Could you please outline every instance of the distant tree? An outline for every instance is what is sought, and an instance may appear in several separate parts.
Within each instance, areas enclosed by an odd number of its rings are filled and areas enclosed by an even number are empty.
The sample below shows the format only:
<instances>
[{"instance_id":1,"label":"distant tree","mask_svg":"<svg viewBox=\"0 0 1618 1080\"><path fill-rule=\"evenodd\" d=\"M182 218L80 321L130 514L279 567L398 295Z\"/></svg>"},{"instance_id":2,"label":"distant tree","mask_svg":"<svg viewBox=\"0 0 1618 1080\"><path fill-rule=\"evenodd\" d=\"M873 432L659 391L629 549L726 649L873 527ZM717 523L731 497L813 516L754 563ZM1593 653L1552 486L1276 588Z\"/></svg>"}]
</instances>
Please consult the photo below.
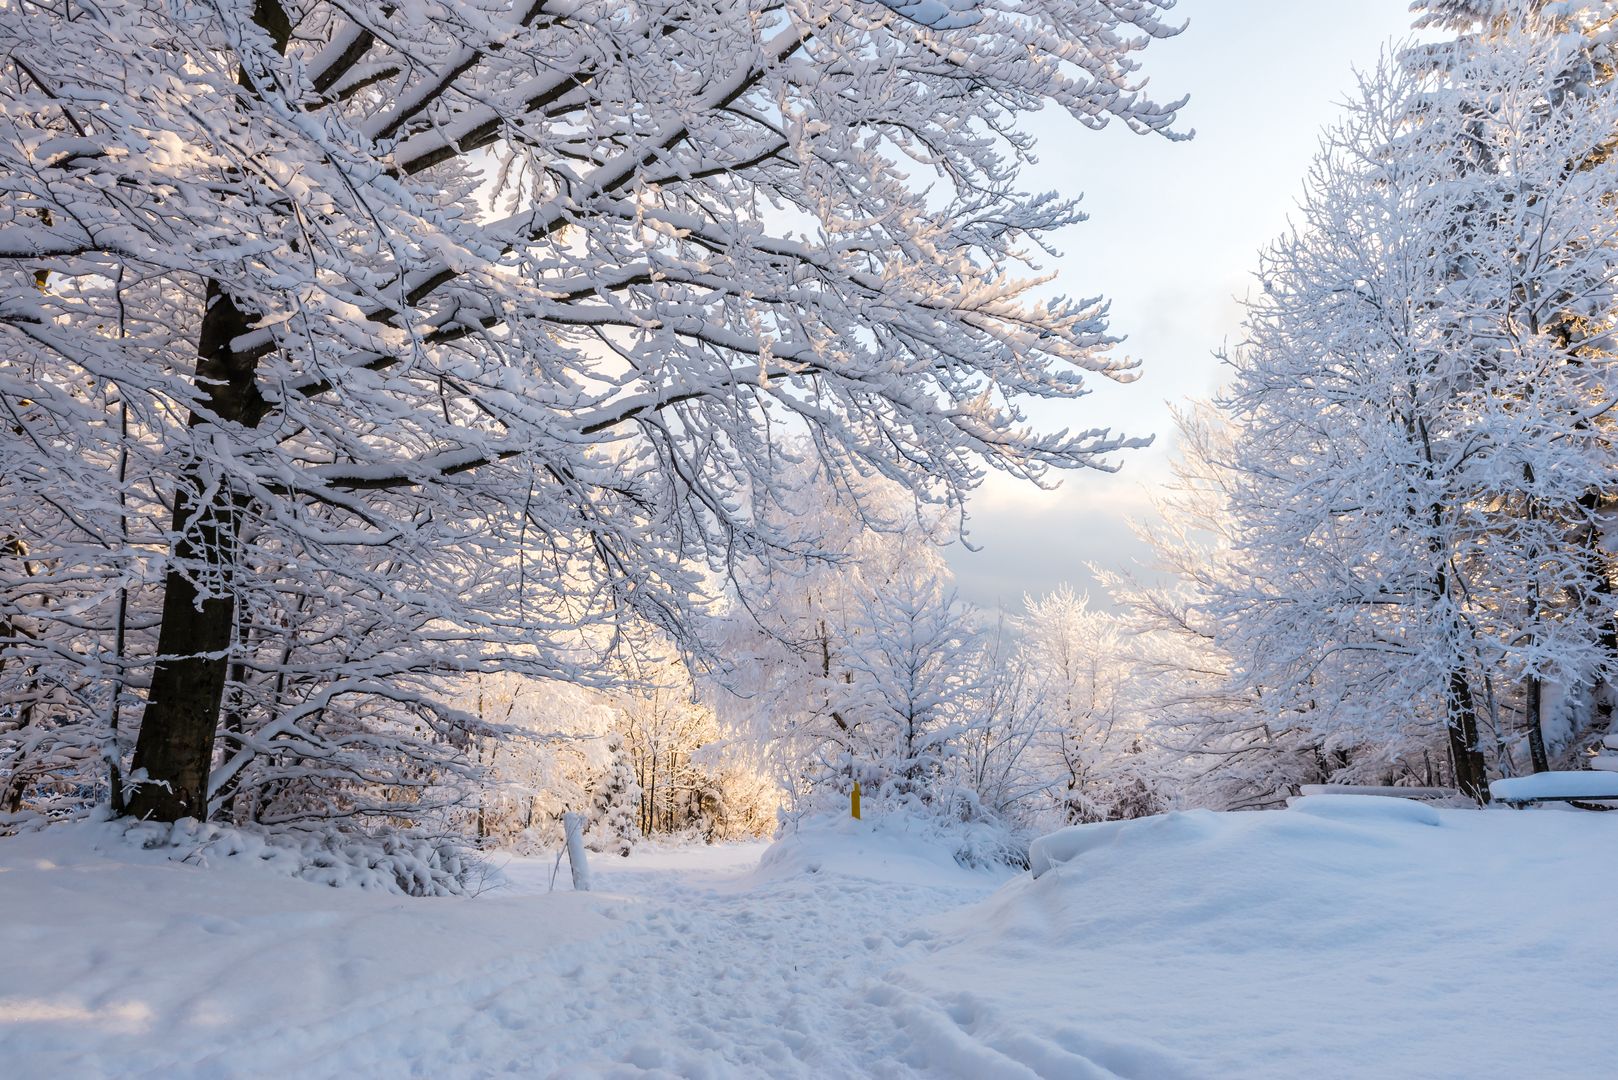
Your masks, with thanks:
<instances>
[{"instance_id":1,"label":"distant tree","mask_svg":"<svg viewBox=\"0 0 1618 1080\"><path fill-rule=\"evenodd\" d=\"M607 740L608 767L596 781L590 796L590 817L587 839L591 849L627 856L640 835L639 816L641 793L632 760L621 735L614 733Z\"/></svg>"},{"instance_id":2,"label":"distant tree","mask_svg":"<svg viewBox=\"0 0 1618 1080\"><path fill-rule=\"evenodd\" d=\"M841 551L840 556L780 560L761 577L742 581L735 590L720 650L730 661L713 675L714 697L724 724L768 759L787 794L788 813L846 808L853 784L860 783L864 797L944 818L1023 822L1033 801L1050 786L1034 771L1030 725L1038 723L1030 680L1005 626L990 634L981 613L958 601L938 544L947 533L934 515L919 515L900 489L878 478L846 478L861 489L858 501L838 502L825 475L812 472L799 476L790 505L804 551Z\"/></svg>"},{"instance_id":3,"label":"distant tree","mask_svg":"<svg viewBox=\"0 0 1618 1080\"><path fill-rule=\"evenodd\" d=\"M1242 591L1235 540L1237 521L1231 509L1234 427L1210 401L1175 411L1178 451L1172 463L1174 477L1159 500L1152 525L1137 525L1137 533L1150 554L1146 574L1124 574L1092 568L1120 609L1119 628L1131 668L1127 691L1154 752L1161 786L1178 804L1226 809L1277 807L1303 783L1375 778L1359 774L1375 759L1368 744L1351 731L1329 737L1313 729L1307 717L1272 705L1269 690L1240 672L1229 647L1228 626L1218 616L1220 601Z\"/></svg>"},{"instance_id":4,"label":"distant tree","mask_svg":"<svg viewBox=\"0 0 1618 1080\"><path fill-rule=\"evenodd\" d=\"M1015 621L1001 616L991 629L980 627L978 648L971 659L974 669L965 710L970 719L956 740L954 770L959 786L974 794L986 814L1024 828L1041 828L1052 822L1048 809L1049 793L1062 785L1062 778L1049 769L1050 760L1043 752L1049 732L1040 691L1043 681L1022 645L1019 627Z\"/></svg>"},{"instance_id":5,"label":"distant tree","mask_svg":"<svg viewBox=\"0 0 1618 1080\"><path fill-rule=\"evenodd\" d=\"M852 775L872 796L924 805L947 798L960 740L977 720L971 710L982 646L971 616L938 578L910 565L867 581L853 603L850 620L841 628L848 688L845 696L848 727L843 740Z\"/></svg>"},{"instance_id":6,"label":"distant tree","mask_svg":"<svg viewBox=\"0 0 1618 1080\"><path fill-rule=\"evenodd\" d=\"M457 681L458 705L471 714L465 728L476 733L468 755L477 771L465 780L469 830L483 846L546 848L560 841L563 813L584 810L594 826L614 802L602 799L602 789L616 782L615 717L607 694L564 682L533 679L507 674L477 675Z\"/></svg>"},{"instance_id":7,"label":"distant tree","mask_svg":"<svg viewBox=\"0 0 1618 1080\"><path fill-rule=\"evenodd\" d=\"M1142 755L1148 748L1135 694L1134 659L1126 643L1120 618L1091 608L1089 597L1064 584L1046 596L1025 598L1024 613L1019 621L1023 662L1031 672L1041 717L1042 744L1051 776L1057 781L1052 790L1060 820L1069 823L1139 816L1157 809L1156 780Z\"/></svg>"},{"instance_id":8,"label":"distant tree","mask_svg":"<svg viewBox=\"0 0 1618 1080\"><path fill-rule=\"evenodd\" d=\"M697 758L698 752L721 737L713 711L699 698L688 669L676 660L668 659L646 666L637 674L644 687L614 696L617 713L616 730L622 742L622 752L633 775L638 794L638 830L644 836L697 829L708 833L708 820L723 800L714 778Z\"/></svg>"}]
</instances>

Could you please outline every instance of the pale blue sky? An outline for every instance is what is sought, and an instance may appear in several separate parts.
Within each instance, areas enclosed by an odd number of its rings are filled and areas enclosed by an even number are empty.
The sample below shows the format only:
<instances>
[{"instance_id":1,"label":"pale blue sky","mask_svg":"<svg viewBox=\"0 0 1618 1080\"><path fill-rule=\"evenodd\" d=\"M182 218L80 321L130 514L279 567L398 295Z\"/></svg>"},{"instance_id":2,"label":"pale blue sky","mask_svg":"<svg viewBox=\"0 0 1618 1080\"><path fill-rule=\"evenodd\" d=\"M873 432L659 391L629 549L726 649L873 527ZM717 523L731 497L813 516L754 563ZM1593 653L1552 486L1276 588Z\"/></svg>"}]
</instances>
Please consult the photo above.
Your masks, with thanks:
<instances>
[{"instance_id":1,"label":"pale blue sky","mask_svg":"<svg viewBox=\"0 0 1618 1080\"><path fill-rule=\"evenodd\" d=\"M1155 44L1142 55L1155 97L1191 96L1179 126L1197 130L1189 144L1129 135L1121 127L1094 134L1055 114L1038 118L1042 161L1026 176L1030 187L1082 193L1091 220L1060 237L1059 292L1110 297L1114 332L1128 335L1122 351L1143 361L1142 378L1127 387L1096 380L1093 396L1036 414L1047 426L1104 427L1159 435L1153 448L1120 456L1124 471L1112 476L1091 472L1070 475L1054 493L993 480L972 498L970 533L980 552L949 549L963 599L1016 609L1025 591L1045 592L1064 580L1093 592L1086 561L1124 569L1139 555L1126 520L1149 514L1151 493L1164 480L1172 445L1168 402L1209 395L1223 379L1213 350L1239 340L1241 308L1258 250L1285 227L1323 127L1333 120L1353 84L1355 70L1372 68L1385 44L1409 32L1408 0L1180 0L1174 14L1191 24L1178 38Z\"/></svg>"}]
</instances>

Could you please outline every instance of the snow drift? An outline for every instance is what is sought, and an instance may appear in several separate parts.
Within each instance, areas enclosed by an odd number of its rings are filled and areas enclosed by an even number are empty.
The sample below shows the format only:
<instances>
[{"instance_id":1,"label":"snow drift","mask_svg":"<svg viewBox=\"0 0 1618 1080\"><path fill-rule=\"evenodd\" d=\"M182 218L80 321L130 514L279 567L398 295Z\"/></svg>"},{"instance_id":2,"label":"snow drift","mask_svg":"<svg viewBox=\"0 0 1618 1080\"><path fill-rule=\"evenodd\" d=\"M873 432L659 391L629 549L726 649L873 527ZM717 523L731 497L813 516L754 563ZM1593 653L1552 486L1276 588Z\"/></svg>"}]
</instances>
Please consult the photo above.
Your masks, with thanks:
<instances>
[{"instance_id":1,"label":"snow drift","mask_svg":"<svg viewBox=\"0 0 1618 1080\"><path fill-rule=\"evenodd\" d=\"M900 986L941 1004L955 1021L933 1032L941 1047L964 1043L996 1050L1007 1075L1095 1075L1227 1077L1581 1077L1609 1072L1607 983L1618 948L1618 928L1592 912L1592 901L1618 887L1618 816L1565 810L1453 810L1392 798L1312 795L1277 813L1188 812L1066 829L1033 843L1034 874L1015 879L982 905L943 919L937 933L947 944L896 973ZM940 1074L985 1075L978 1068L939 1065Z\"/></svg>"}]
</instances>

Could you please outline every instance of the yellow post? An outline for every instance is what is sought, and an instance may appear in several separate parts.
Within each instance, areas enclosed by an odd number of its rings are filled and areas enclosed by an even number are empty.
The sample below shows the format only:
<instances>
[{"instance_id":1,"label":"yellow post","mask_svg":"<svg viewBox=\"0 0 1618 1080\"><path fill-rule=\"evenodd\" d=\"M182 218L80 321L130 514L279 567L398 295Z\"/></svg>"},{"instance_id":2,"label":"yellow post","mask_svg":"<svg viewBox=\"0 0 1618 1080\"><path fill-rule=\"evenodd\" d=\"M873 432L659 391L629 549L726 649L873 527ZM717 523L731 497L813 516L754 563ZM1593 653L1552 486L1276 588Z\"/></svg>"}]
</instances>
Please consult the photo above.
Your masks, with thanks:
<instances>
[{"instance_id":1,"label":"yellow post","mask_svg":"<svg viewBox=\"0 0 1618 1080\"><path fill-rule=\"evenodd\" d=\"M861 794L860 785L857 780L853 786L851 797L851 813L853 818L857 820L861 819Z\"/></svg>"}]
</instances>

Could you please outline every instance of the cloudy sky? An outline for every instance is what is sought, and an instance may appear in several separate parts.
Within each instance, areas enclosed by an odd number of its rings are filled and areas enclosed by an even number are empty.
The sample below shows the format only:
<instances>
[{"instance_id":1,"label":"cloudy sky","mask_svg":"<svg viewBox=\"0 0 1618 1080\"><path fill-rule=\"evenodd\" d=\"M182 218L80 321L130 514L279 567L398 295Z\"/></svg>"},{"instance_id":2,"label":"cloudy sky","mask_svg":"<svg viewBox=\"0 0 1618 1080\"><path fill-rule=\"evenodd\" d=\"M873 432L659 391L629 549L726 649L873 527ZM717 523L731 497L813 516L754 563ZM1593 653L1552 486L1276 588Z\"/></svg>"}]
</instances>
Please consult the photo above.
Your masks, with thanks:
<instances>
[{"instance_id":1,"label":"cloudy sky","mask_svg":"<svg viewBox=\"0 0 1618 1080\"><path fill-rule=\"evenodd\" d=\"M1141 54L1158 99L1191 95L1180 126L1197 132L1189 144L1132 135L1119 128L1093 134L1056 115L1040 120L1041 162L1027 177L1032 187L1082 193L1090 220L1061 236L1056 292L1111 298L1113 332L1128 336L1121 350L1143 362L1142 378L1122 388L1099 379L1092 396L1035 413L1044 426L1082 429L1107 425L1132 434L1157 433L1154 447L1122 456L1120 474L1070 474L1054 493L993 479L971 499L969 530L976 552L953 546L948 553L963 599L1016 609L1024 592L1043 592L1066 580L1082 591L1092 585L1084 563L1125 569L1141 556L1127 521L1149 515L1153 491L1164 482L1173 445L1168 403L1211 394L1222 381L1214 350L1240 340L1241 305L1259 249L1286 226L1323 127L1334 119L1359 70L1372 68L1385 45L1409 32L1408 0L1180 0L1174 14L1190 23L1184 33Z\"/></svg>"}]
</instances>

